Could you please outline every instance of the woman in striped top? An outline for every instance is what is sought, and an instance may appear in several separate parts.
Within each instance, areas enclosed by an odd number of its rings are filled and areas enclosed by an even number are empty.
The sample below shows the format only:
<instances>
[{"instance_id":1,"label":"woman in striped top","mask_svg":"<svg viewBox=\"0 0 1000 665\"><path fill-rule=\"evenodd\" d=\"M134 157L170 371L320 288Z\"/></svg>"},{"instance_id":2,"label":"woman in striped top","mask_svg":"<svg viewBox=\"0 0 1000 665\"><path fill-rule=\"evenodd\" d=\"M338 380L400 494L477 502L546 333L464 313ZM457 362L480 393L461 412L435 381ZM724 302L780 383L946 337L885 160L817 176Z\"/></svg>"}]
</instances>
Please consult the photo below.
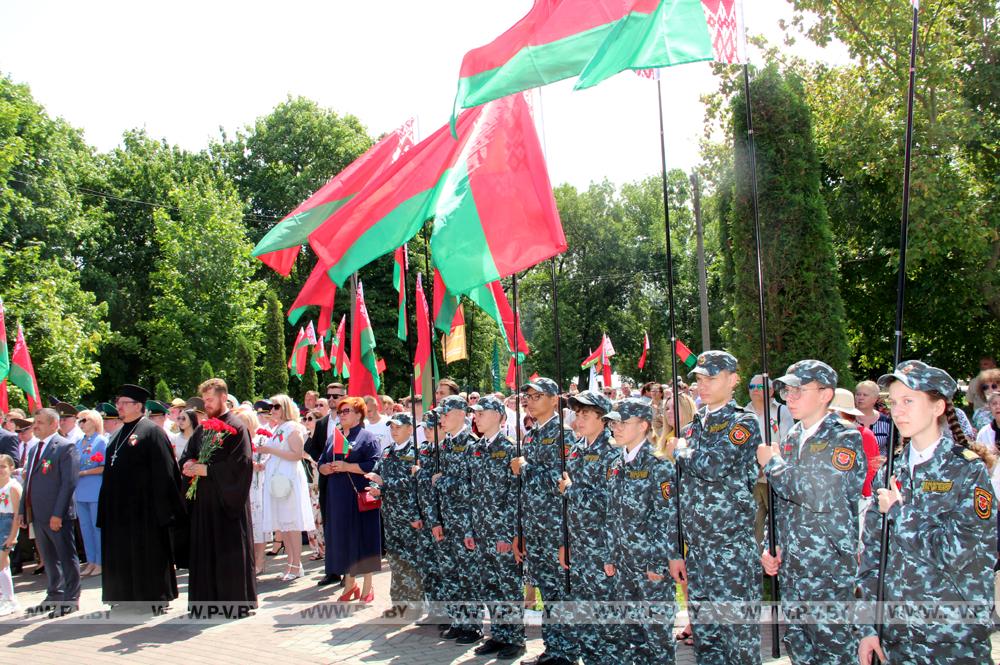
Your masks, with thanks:
<instances>
[{"instance_id":1,"label":"woman in striped top","mask_svg":"<svg viewBox=\"0 0 1000 665\"><path fill-rule=\"evenodd\" d=\"M890 418L875 409L879 394L878 385L872 381L860 381L855 388L855 407L863 413L856 419L858 423L867 427L873 432L878 443L880 457L886 458L888 453L888 442L892 425Z\"/></svg>"}]
</instances>

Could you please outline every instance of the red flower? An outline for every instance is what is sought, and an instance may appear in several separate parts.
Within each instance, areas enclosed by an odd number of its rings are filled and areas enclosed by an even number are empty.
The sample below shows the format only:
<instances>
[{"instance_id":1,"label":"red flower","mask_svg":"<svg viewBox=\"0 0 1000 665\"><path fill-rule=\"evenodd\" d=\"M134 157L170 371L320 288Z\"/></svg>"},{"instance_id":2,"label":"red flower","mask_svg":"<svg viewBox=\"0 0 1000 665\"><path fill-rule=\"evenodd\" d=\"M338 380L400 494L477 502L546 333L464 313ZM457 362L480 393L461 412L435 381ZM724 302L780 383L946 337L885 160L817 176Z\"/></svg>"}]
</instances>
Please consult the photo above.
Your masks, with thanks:
<instances>
[{"instance_id":1,"label":"red flower","mask_svg":"<svg viewBox=\"0 0 1000 665\"><path fill-rule=\"evenodd\" d=\"M202 422L202 429L213 432L220 432L228 434L235 434L237 433L236 429L218 418L209 418Z\"/></svg>"},{"instance_id":2,"label":"red flower","mask_svg":"<svg viewBox=\"0 0 1000 665\"><path fill-rule=\"evenodd\" d=\"M104 462L104 457L102 453L98 452L90 456L89 461L98 464Z\"/></svg>"},{"instance_id":3,"label":"red flower","mask_svg":"<svg viewBox=\"0 0 1000 665\"><path fill-rule=\"evenodd\" d=\"M268 430L264 428L259 428L256 432L256 434L270 438L273 434Z\"/></svg>"}]
</instances>

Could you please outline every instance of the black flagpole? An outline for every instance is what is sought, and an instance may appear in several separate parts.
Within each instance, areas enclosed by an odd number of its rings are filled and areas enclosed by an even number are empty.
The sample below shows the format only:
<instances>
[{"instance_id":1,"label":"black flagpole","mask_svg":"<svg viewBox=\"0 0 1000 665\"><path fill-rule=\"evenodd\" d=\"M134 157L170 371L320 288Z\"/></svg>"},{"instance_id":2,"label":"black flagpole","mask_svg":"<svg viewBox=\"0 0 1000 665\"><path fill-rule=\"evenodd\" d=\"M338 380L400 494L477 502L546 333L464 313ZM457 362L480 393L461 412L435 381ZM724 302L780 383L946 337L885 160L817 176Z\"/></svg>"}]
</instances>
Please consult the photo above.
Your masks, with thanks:
<instances>
[{"instance_id":1,"label":"black flagpole","mask_svg":"<svg viewBox=\"0 0 1000 665\"><path fill-rule=\"evenodd\" d=\"M410 393L411 415L413 427L412 435L415 464L419 464L419 458L415 396L415 369L413 361L415 354L415 335L416 331L415 318L415 288L414 297L404 300L404 315L406 319L407 331L407 348L410 359ZM402 284L403 289L407 289L408 269L409 258L408 249L404 249L404 260L401 268ZM414 492L418 513L423 520L423 511L420 505L418 485L416 475L413 475ZM411 310L414 314L414 318L410 318ZM409 305L412 300L414 305Z\"/></svg>"},{"instance_id":2,"label":"black flagpole","mask_svg":"<svg viewBox=\"0 0 1000 665\"><path fill-rule=\"evenodd\" d=\"M905 297L905 279L910 183L912 138L914 108L916 52L918 33L918 2L913 3L908 85L907 118L904 152L903 197L901 219L895 327L894 367L902 362L903 344L903 321ZM880 642L884 635L884 624L885 576L888 563L889 531L890 523L887 514L882 514L880 550L877 586L876 621ZM894 468L894 453L897 443L898 433L894 423L891 430L885 464L884 487L889 490Z\"/></svg>"},{"instance_id":3,"label":"black flagpole","mask_svg":"<svg viewBox=\"0 0 1000 665\"><path fill-rule=\"evenodd\" d=\"M763 383L764 407L764 422L763 433L764 445L771 447L770 408L770 382L768 368L764 282L762 264L762 257L754 135L752 122L750 82L748 64L744 63L743 72L745 94L749 169L752 196L758 294L759 326L761 361L761 371ZM780 654L778 614L778 593L777 576L771 576L770 583L772 602L771 625L772 657L778 658ZM776 504L774 491L768 483L769 508L768 513L768 549L771 556L776 556L777 545L775 512Z\"/></svg>"},{"instance_id":4,"label":"black flagpole","mask_svg":"<svg viewBox=\"0 0 1000 665\"><path fill-rule=\"evenodd\" d=\"M670 352L672 373L673 419L673 427L674 437L680 437L679 396L679 383L676 347L674 284L674 275L672 259L672 246L670 228L668 185L661 81L657 69L657 84L661 153L662 187L665 226L669 333L671 344ZM684 558L683 535L680 494L680 487L682 471L680 459L675 457L675 485L674 490L677 502L677 547L679 555Z\"/></svg>"},{"instance_id":5,"label":"black flagpole","mask_svg":"<svg viewBox=\"0 0 1000 665\"><path fill-rule=\"evenodd\" d=\"M514 379L516 430L516 457L520 458L522 454L522 426L520 392L521 380L521 369L519 353L520 333L518 283L517 273L513 273L512 279L513 317L514 325L513 358L515 365ZM518 543L523 550L524 544L522 512L522 476L517 474L517 514L516 523ZM523 556L518 565L519 569L519 574L523 576Z\"/></svg>"},{"instance_id":6,"label":"black flagpole","mask_svg":"<svg viewBox=\"0 0 1000 665\"><path fill-rule=\"evenodd\" d=\"M556 363L557 403L559 422L560 467L561 473L566 473L566 455L564 421L564 415L562 405L562 375L559 320L558 313L558 303L555 264L555 256L550 260L550 271L553 312L554 335ZM565 573L565 586L567 594L571 591L570 564L569 530L568 515L568 500L564 493L561 498L562 526L562 531L565 562L567 566Z\"/></svg>"},{"instance_id":7,"label":"black flagpole","mask_svg":"<svg viewBox=\"0 0 1000 665\"><path fill-rule=\"evenodd\" d=\"M429 323L431 342L430 348L432 372L432 391L431 395L432 409L436 408L436 390L439 377L436 359L436 340L435 323L433 319L433 311ZM425 245L424 261L426 274L429 275L429 290L431 294L431 303L433 303L433 294L434 284L433 276L430 272L430 240L426 223L423 228L423 234ZM434 426L434 454L437 473L441 473L440 450L439 444L438 425ZM438 514L441 514L439 497L436 499Z\"/></svg>"}]
</instances>

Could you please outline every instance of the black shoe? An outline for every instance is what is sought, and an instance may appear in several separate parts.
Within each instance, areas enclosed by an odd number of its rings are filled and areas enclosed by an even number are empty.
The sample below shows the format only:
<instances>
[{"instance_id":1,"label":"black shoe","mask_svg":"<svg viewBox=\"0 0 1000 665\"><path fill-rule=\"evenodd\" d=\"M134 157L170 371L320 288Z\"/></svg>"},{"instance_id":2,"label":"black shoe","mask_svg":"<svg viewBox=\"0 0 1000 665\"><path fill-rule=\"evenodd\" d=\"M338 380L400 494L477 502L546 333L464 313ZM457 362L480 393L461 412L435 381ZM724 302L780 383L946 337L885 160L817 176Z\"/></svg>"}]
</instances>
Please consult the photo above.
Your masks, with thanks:
<instances>
[{"instance_id":1,"label":"black shoe","mask_svg":"<svg viewBox=\"0 0 1000 665\"><path fill-rule=\"evenodd\" d=\"M460 638L464 633L464 631L456 626L451 626L445 631L441 634L442 639L450 640Z\"/></svg>"},{"instance_id":2,"label":"black shoe","mask_svg":"<svg viewBox=\"0 0 1000 665\"><path fill-rule=\"evenodd\" d=\"M511 660L523 656L526 652L526 647L523 645L506 645L497 653L496 660Z\"/></svg>"},{"instance_id":3,"label":"black shoe","mask_svg":"<svg viewBox=\"0 0 1000 665\"><path fill-rule=\"evenodd\" d=\"M18 575L22 573L23 569L22 564L10 564L11 575Z\"/></svg>"},{"instance_id":4,"label":"black shoe","mask_svg":"<svg viewBox=\"0 0 1000 665\"><path fill-rule=\"evenodd\" d=\"M486 641L486 642L474 649L474 654L479 655L488 655L502 651L507 645L491 638Z\"/></svg>"},{"instance_id":5,"label":"black shoe","mask_svg":"<svg viewBox=\"0 0 1000 665\"><path fill-rule=\"evenodd\" d=\"M478 630L466 630L455 640L457 644L461 644L466 645L475 643L479 641L483 638L482 632Z\"/></svg>"},{"instance_id":6,"label":"black shoe","mask_svg":"<svg viewBox=\"0 0 1000 665\"><path fill-rule=\"evenodd\" d=\"M317 584L317 586L325 586L337 583L341 581L341 576L334 574L326 574Z\"/></svg>"},{"instance_id":7,"label":"black shoe","mask_svg":"<svg viewBox=\"0 0 1000 665\"><path fill-rule=\"evenodd\" d=\"M42 574L46 571L45 570L44 566L39 566L34 570L32 574L37 576L38 575Z\"/></svg>"},{"instance_id":8,"label":"black shoe","mask_svg":"<svg viewBox=\"0 0 1000 665\"><path fill-rule=\"evenodd\" d=\"M73 605L60 605L48 613L48 618L53 619L68 615L77 611L77 606Z\"/></svg>"},{"instance_id":9,"label":"black shoe","mask_svg":"<svg viewBox=\"0 0 1000 665\"><path fill-rule=\"evenodd\" d=\"M285 548L283 542L280 547L276 550L270 551L272 550L270 550L266 552L266 556L276 556L280 554Z\"/></svg>"}]
</instances>

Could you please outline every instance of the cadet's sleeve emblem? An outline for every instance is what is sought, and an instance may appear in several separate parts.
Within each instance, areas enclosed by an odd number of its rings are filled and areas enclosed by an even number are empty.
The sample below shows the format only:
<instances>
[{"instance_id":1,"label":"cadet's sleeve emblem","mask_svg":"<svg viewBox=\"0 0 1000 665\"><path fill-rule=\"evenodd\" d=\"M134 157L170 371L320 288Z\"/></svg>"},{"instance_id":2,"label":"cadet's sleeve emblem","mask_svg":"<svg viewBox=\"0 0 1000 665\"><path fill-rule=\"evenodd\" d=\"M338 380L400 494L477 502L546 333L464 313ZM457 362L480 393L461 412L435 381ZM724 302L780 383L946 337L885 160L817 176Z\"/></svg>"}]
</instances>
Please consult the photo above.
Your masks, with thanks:
<instances>
[{"instance_id":1,"label":"cadet's sleeve emblem","mask_svg":"<svg viewBox=\"0 0 1000 665\"><path fill-rule=\"evenodd\" d=\"M660 487L661 495L663 499L669 501L671 494L671 484L669 481L661 482Z\"/></svg>"},{"instance_id":2,"label":"cadet's sleeve emblem","mask_svg":"<svg viewBox=\"0 0 1000 665\"><path fill-rule=\"evenodd\" d=\"M975 508L977 516L984 520L990 519L992 514L992 509L993 495L986 490L976 487L974 493Z\"/></svg>"},{"instance_id":3,"label":"cadet's sleeve emblem","mask_svg":"<svg viewBox=\"0 0 1000 665\"><path fill-rule=\"evenodd\" d=\"M837 470L844 471L848 471L853 468L856 460L856 452L847 448L839 447L834 449L832 461L833 465Z\"/></svg>"},{"instance_id":4,"label":"cadet's sleeve emblem","mask_svg":"<svg viewBox=\"0 0 1000 665\"><path fill-rule=\"evenodd\" d=\"M745 425L737 425L731 429L729 433L729 439L732 444L739 446L747 442L751 437L751 432Z\"/></svg>"}]
</instances>

